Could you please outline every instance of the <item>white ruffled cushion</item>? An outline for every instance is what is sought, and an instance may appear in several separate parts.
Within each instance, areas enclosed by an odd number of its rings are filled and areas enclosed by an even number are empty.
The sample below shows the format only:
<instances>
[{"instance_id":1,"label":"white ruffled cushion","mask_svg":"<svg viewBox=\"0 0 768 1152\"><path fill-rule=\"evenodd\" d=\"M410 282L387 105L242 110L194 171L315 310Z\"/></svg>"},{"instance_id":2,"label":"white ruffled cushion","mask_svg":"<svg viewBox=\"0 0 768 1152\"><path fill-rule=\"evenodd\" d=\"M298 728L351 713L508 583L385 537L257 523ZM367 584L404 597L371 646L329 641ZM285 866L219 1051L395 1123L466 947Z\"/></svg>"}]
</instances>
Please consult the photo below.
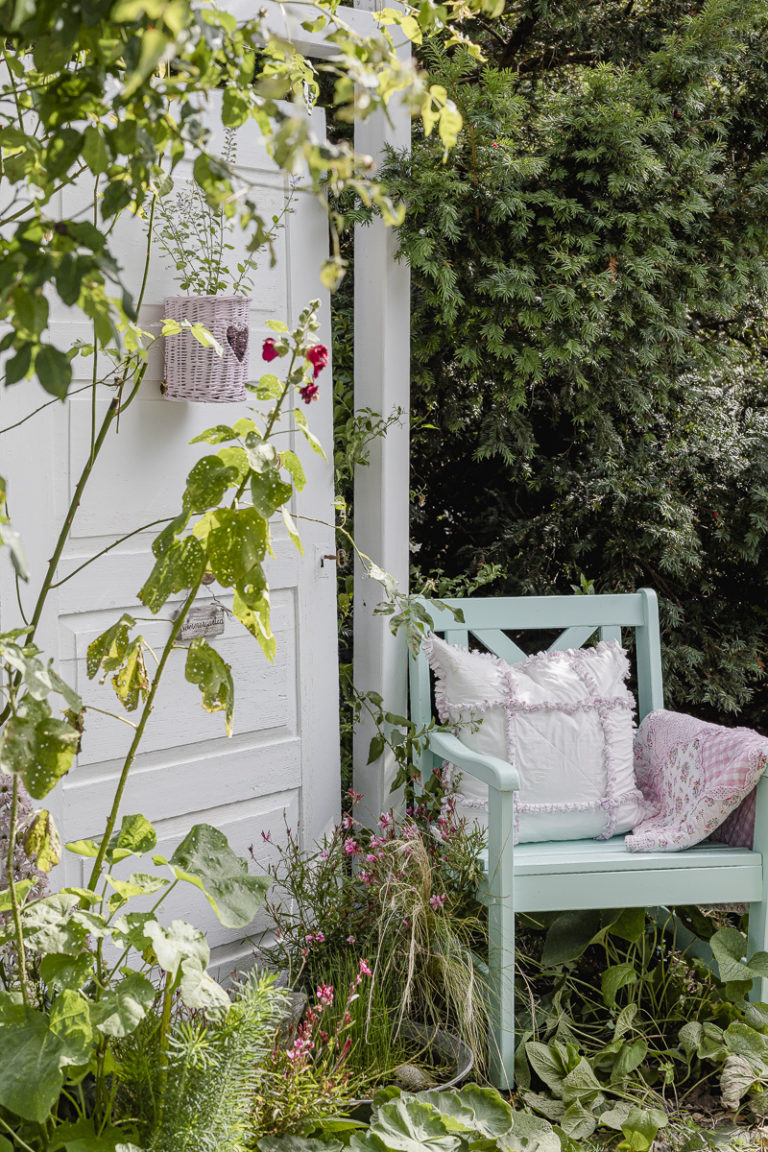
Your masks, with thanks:
<instances>
[{"instance_id":1,"label":"white ruffled cushion","mask_svg":"<svg viewBox=\"0 0 768 1152\"><path fill-rule=\"evenodd\" d=\"M424 651L435 674L435 697L440 721L454 727L467 746L511 762L520 773L521 787L516 796L515 841L525 842L608 837L630 830L645 814L646 806L635 784L633 761L633 698L626 686L630 663L617 642L601 642L594 648L537 654L513 666L494 656L453 646L433 635L424 642ZM456 813L487 821L487 788L473 777L463 773L456 787Z\"/></svg>"}]
</instances>

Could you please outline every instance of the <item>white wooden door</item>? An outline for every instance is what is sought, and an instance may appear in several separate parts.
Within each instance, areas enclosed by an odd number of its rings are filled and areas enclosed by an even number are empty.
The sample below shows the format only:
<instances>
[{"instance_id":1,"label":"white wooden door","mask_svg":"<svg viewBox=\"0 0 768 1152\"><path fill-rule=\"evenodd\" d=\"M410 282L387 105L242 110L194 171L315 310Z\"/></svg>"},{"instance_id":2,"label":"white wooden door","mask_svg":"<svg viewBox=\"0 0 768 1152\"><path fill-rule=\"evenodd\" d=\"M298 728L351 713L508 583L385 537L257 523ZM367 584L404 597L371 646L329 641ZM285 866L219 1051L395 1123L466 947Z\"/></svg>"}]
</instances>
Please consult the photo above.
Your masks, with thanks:
<instances>
[{"instance_id":1,"label":"white wooden door","mask_svg":"<svg viewBox=\"0 0 768 1152\"><path fill-rule=\"evenodd\" d=\"M275 849L260 834L281 840L286 822L310 843L336 819L339 801L338 699L334 563L322 557L334 554L332 469L301 440L292 445L304 462L309 482L293 511L326 522L299 521L305 552L300 558L282 528L276 530L275 557L268 565L278 655L271 666L247 631L228 616L224 635L212 642L232 666L236 689L235 734L226 739L222 716L201 710L198 690L184 680L183 653L172 659L124 798L122 813L142 812L157 826L160 851L168 855L193 823L205 821L223 830L236 852L246 855L252 844L259 872ZM52 594L37 640L88 704L120 712L110 687L86 679L85 656L88 643L127 610L143 620L150 615L135 597L152 565L150 546L158 527L136 534L67 580L84 561L137 527L177 512L187 471L207 446L188 444L204 428L248 414L248 405L170 403L161 398L162 358L156 351L138 397L104 447L75 520L57 576L64 581ZM91 445L91 390L44 410L0 439L0 473L8 481L10 510L39 580ZM260 353L268 319L294 321L309 299L322 297L320 340L330 346L329 305L317 274L327 253L327 224L323 211L310 194L300 193L277 243L278 263L271 269L267 258L256 274L250 328L250 379L257 379L264 368ZM65 840L99 834L133 730L114 719L89 710L82 752L74 768L49 799ZM182 916L208 931L215 959L224 968L246 958L251 948L242 933L222 928L199 891L182 885L172 894L164 917ZM283 206L286 180L269 159L255 126L239 129L237 164L257 186L268 218ZM139 224L127 219L120 223L116 246L129 283L138 289L143 269L143 237ZM161 322L163 296L179 294L161 258L153 259L141 322L147 329ZM15 422L46 398L36 384L26 382L0 392L0 429ZM320 397L307 412L311 426L332 455L332 380L330 365L320 376ZM77 337L90 341L89 327L59 304L54 312L54 339L62 348ZM0 629L20 623L9 563L0 564ZM176 604L169 602L159 618L140 625L149 644L162 648ZM57 873L58 882L82 883L87 872L80 859L69 854ZM90 381L91 361L77 358L73 390ZM28 609L36 591L34 580L21 594ZM105 388L97 406L99 416L110 398ZM250 932L265 927L258 918ZM201 603L213 593L204 588Z\"/></svg>"}]
</instances>

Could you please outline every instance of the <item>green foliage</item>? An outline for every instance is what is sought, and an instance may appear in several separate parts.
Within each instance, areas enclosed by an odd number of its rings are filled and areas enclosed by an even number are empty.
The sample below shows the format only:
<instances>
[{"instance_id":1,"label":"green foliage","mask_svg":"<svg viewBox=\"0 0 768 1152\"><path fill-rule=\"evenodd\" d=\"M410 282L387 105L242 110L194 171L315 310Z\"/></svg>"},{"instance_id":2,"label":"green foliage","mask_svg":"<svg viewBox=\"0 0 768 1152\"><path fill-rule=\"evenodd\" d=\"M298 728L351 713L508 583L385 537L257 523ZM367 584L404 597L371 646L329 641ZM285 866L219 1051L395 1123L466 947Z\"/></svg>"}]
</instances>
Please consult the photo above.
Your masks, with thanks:
<instances>
[{"instance_id":1,"label":"green foliage","mask_svg":"<svg viewBox=\"0 0 768 1152\"><path fill-rule=\"evenodd\" d=\"M675 948L676 923L670 915L655 922L641 910L609 910L521 918L518 955L519 975L529 994L519 1002L516 1077L523 1103L576 1141L609 1130L623 1133L622 1152L648 1152L656 1133L669 1122L677 1132L677 1122L695 1103L704 1086L721 1095L722 1107L733 1111L749 1106L758 1118L764 1115L768 1015L765 1006L745 1001L753 976L766 972L766 955L758 952L745 963L746 937L733 926L710 921L710 943L718 975L693 956Z\"/></svg>"},{"instance_id":2,"label":"green foliage","mask_svg":"<svg viewBox=\"0 0 768 1152\"><path fill-rule=\"evenodd\" d=\"M261 1066L267 1053L284 997L271 978L251 974L233 988L232 1006L223 1018L205 1021L182 1015L172 1024L165 1052L157 1019L151 1016L120 1045L119 1091L125 1111L136 1118L139 1139L146 1152L184 1152L193 1147L205 1152L239 1152L248 1144L253 1099L262 1076Z\"/></svg>"},{"instance_id":3,"label":"green foliage","mask_svg":"<svg viewBox=\"0 0 768 1152\"><path fill-rule=\"evenodd\" d=\"M765 399L768 376L768 241L766 11L764 3L712 0L656 5L604 0L594 4L526 0L488 33L475 26L488 62L427 45L422 58L456 101L468 127L446 163L433 138L416 138L412 156L392 157L386 173L394 193L408 195L409 213L400 230L401 253L411 266L413 290L414 502L412 529L422 572L473 573L486 562L502 567L505 593L567 592L582 576L602 592L653 585L661 595L669 704L713 716L728 711L764 728L763 668L768 524L768 422Z\"/></svg>"},{"instance_id":4,"label":"green foliage","mask_svg":"<svg viewBox=\"0 0 768 1152\"><path fill-rule=\"evenodd\" d=\"M212 206L200 185L189 180L172 200L168 194L157 199L156 208L159 221L155 234L159 246L172 265L182 291L193 296L225 294L234 295L247 295L252 287L252 274L256 268L256 259L247 256L231 270L233 245L226 239L232 223L226 219L223 205ZM234 128L226 128L225 142L220 161L227 170L234 171L237 157L236 133ZM273 217L269 231L265 231L261 242L272 246L279 226L291 211L292 196L288 196L281 215ZM234 90L228 89L224 95L223 118L228 119L228 105ZM241 97L244 113L248 108L248 100ZM260 228L265 229L268 225L263 221Z\"/></svg>"},{"instance_id":5,"label":"green foliage","mask_svg":"<svg viewBox=\"0 0 768 1152\"><path fill-rule=\"evenodd\" d=\"M196 638L190 644L185 673L187 680L198 685L201 691L203 707L210 712L225 710L227 734L231 736L234 704L234 687L230 667L216 651L203 638Z\"/></svg>"},{"instance_id":6,"label":"green foliage","mask_svg":"<svg viewBox=\"0 0 768 1152\"><path fill-rule=\"evenodd\" d=\"M177 883L186 881L202 890L222 922L235 927L250 923L264 895L265 880L247 875L247 864L233 854L223 834L203 824L193 827L169 861L156 855L155 864L167 864L174 878L171 884L162 876L136 872L124 880L108 872L99 890L65 888L55 895L24 901L29 887L18 886L20 927L26 954L34 959L40 977L26 1003L18 991L6 990L0 998L0 1029L4 1058L0 1066L0 1108L15 1121L24 1120L37 1127L25 1130L28 1143L47 1142L45 1125L84 1078L97 1085L106 1072L120 1076L122 1044L144 1024L154 1038L157 1060L173 1067L173 1050L166 1014L155 1014L159 993L150 977L155 970L162 974L164 1003L178 1002L178 1011L202 1014L198 1027L205 1031L205 1021L216 1022L227 1042L240 1052L238 1069L246 1058L236 1045L245 1045L253 1019L242 1006L235 1012L229 997L206 972L211 953L204 934L178 919L163 927L154 913ZM131 857L141 857L156 845L156 830L142 816L126 816L106 847L103 858L110 868ZM89 1131L113 1118L113 1097L97 1100L94 1106L81 1097L77 1115ZM162 1113L173 1081L156 1082L151 1099ZM67 847L85 858L98 856L100 843L82 840ZM254 1004L275 1003L267 994L268 983L247 985ZM151 911L128 911L129 902L161 892ZM0 927L0 947L14 938L15 924ZM263 1037L273 1017L261 1015L259 1036ZM108 945L113 948L110 974L103 951ZM129 1138L131 1128L120 1130ZM176 1119L181 1114L176 1100Z\"/></svg>"},{"instance_id":7,"label":"green foliage","mask_svg":"<svg viewBox=\"0 0 768 1152\"><path fill-rule=\"evenodd\" d=\"M31 796L37 799L44 797L69 770L80 742L79 714L83 707L78 695L60 678L51 665L43 662L40 651L34 644L24 643L30 629L21 629L0 636L0 662L6 673L7 683L0 691L0 701L4 706L7 719L0 735L0 771L19 775ZM66 720L54 715L49 696L61 695L69 709Z\"/></svg>"},{"instance_id":8,"label":"green foliage","mask_svg":"<svg viewBox=\"0 0 768 1152\"><path fill-rule=\"evenodd\" d=\"M436 812L426 797L403 821L384 813L376 831L367 830L349 815L315 851L305 852L290 833L285 847L278 847L281 862L272 872L277 885L266 904L278 931L274 943L263 949L270 963L288 971L292 981L312 994L321 984L337 987L342 975L355 984L360 999L353 1009L336 1006L341 1015L351 1011L349 1067L376 1083L391 1066L387 1058L407 1021L451 1030L470 1047L479 1066L485 1061L487 1025L482 980L469 951L474 942L482 945L483 933L470 895L479 876L482 834ZM361 985L355 966L359 957L371 969L371 979Z\"/></svg>"},{"instance_id":9,"label":"green foliage","mask_svg":"<svg viewBox=\"0 0 768 1152\"><path fill-rule=\"evenodd\" d=\"M496 1090L472 1085L461 1090L422 1093L417 1096L394 1089L385 1090L375 1100L369 1127L353 1132L347 1145L355 1152L498 1152L560 1152L564 1146L550 1123L510 1106ZM323 1149L337 1150L342 1147L334 1138L333 1128L320 1140L289 1136L281 1138L263 1137L258 1142L259 1152L319 1152Z\"/></svg>"},{"instance_id":10,"label":"green foliage","mask_svg":"<svg viewBox=\"0 0 768 1152\"><path fill-rule=\"evenodd\" d=\"M174 852L168 863L177 878L192 883L204 892L221 922L228 927L244 927L252 921L269 885L267 877L249 875L246 861L232 853L224 834L207 825L196 825L188 834ZM155 857L155 862L166 863L163 857Z\"/></svg>"},{"instance_id":11,"label":"green foliage","mask_svg":"<svg viewBox=\"0 0 768 1152\"><path fill-rule=\"evenodd\" d=\"M301 163L317 191L325 180L354 189L368 204L375 203L390 221L402 215L367 171L367 158L357 157L349 144L331 148L315 138L306 117L293 115L285 99L317 98L317 69L270 29L266 11L242 22L210 2L191 3L94 5L77 0L61 12L55 0L2 1L0 21L6 76L0 85L2 176L9 202L2 214L0 318L12 324L1 345L9 354L5 371L6 385L33 375L50 395L62 399L69 390L73 350L50 343L49 294L54 291L64 305L78 307L94 327L94 343L120 354L129 347L121 331L136 321L136 305L112 248L112 225L124 211L152 221L156 202L162 219L159 240L181 275L183 286L216 292L234 281L235 290L244 287L259 249L272 246L276 221L263 215L257 192L236 173L232 131L248 121L255 121L277 165L291 175ZM345 33L335 19L333 5L317 1L318 33L333 40L333 64L319 65L329 75L339 111L350 120L372 112L396 92L422 113L426 123L459 124L452 102L442 92L429 90L409 62L396 57L389 34L367 38ZM59 214L56 195L85 176L97 181L95 221ZM221 116L227 141L221 155L211 152L209 134L200 124L199 105L214 90L222 89ZM236 274L229 277L226 229L236 221L245 230L247 254ZM425 3L412 13L413 30L443 27L453 6ZM170 209L174 170L185 155L192 162L193 180L179 205ZM325 279L337 279L344 269L338 259L328 262ZM355 97L355 82L364 84L368 97L364 104Z\"/></svg>"}]
</instances>

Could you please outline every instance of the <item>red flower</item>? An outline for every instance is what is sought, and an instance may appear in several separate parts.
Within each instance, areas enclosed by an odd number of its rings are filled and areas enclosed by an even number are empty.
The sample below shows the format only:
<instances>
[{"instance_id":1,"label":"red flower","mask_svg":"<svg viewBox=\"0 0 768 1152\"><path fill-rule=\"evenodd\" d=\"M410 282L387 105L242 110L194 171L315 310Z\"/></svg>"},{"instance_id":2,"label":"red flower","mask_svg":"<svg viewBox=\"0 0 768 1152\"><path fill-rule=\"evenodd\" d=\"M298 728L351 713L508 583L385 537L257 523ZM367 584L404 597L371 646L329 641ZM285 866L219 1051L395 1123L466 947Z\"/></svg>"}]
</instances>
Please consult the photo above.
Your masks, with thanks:
<instances>
[{"instance_id":1,"label":"red flower","mask_svg":"<svg viewBox=\"0 0 768 1152\"><path fill-rule=\"evenodd\" d=\"M327 348L322 343L309 348L306 353L306 357L312 365L314 370L314 379L316 379L322 369L327 366L329 357Z\"/></svg>"},{"instance_id":2,"label":"red flower","mask_svg":"<svg viewBox=\"0 0 768 1152\"><path fill-rule=\"evenodd\" d=\"M265 361L269 362L279 357L281 353L277 350L274 338L266 338L263 343L262 357Z\"/></svg>"},{"instance_id":3,"label":"red flower","mask_svg":"<svg viewBox=\"0 0 768 1152\"><path fill-rule=\"evenodd\" d=\"M319 387L315 383L311 383L299 389L300 393L306 405L316 399L319 392Z\"/></svg>"}]
</instances>

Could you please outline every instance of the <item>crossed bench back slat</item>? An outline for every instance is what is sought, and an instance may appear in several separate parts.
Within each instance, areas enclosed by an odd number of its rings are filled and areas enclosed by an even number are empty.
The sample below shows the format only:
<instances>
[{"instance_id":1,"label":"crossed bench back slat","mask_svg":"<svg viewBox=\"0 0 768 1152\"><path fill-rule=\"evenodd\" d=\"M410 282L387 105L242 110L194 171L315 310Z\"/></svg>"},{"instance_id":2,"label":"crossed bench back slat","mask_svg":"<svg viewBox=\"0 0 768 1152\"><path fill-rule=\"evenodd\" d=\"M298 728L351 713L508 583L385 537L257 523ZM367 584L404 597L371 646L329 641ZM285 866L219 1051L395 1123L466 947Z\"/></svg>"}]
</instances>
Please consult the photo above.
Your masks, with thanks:
<instances>
[{"instance_id":1,"label":"crossed bench back slat","mask_svg":"<svg viewBox=\"0 0 768 1152\"><path fill-rule=\"evenodd\" d=\"M524 660L528 655L506 633L563 629L548 648L549 652L584 646L596 633L600 640L621 642L628 632L634 632L639 719L663 705L663 687L657 597L652 589L642 589L631 594L446 599L441 607L424 600L434 625L434 631L452 644L468 648L471 636L487 649L511 664ZM420 654L410 659L411 718L419 725L428 725L432 712L429 668L424 656ZM427 774L431 769L432 755L426 752L421 767ZM462 610L464 622L458 622L452 609Z\"/></svg>"}]
</instances>

